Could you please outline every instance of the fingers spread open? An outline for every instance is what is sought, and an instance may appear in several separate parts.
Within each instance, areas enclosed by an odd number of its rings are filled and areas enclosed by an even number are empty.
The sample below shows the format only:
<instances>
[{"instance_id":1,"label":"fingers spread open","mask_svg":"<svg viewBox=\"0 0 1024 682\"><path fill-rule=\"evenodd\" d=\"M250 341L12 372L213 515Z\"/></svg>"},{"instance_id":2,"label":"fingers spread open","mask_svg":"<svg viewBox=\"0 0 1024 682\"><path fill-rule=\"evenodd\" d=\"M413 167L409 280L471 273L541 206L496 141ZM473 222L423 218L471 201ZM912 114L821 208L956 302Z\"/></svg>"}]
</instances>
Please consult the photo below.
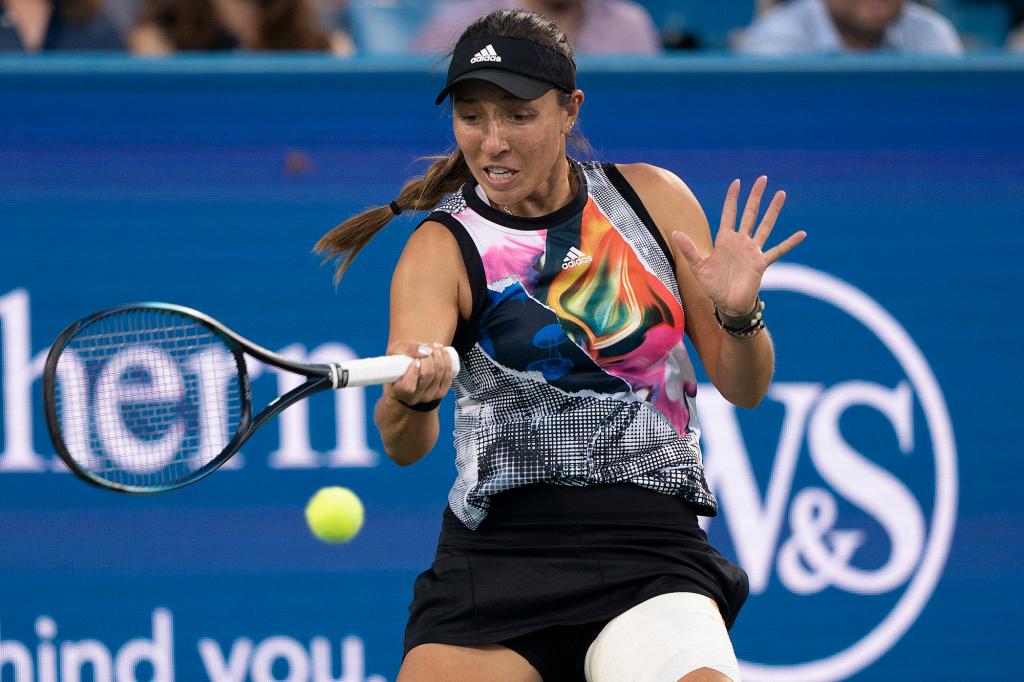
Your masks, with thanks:
<instances>
[{"instance_id":1,"label":"fingers spread open","mask_svg":"<svg viewBox=\"0 0 1024 682\"><path fill-rule=\"evenodd\" d=\"M756 223L760 208L760 204L767 181L767 177L762 175L755 182L746 203L739 227L740 234L750 235Z\"/></svg>"},{"instance_id":2,"label":"fingers spread open","mask_svg":"<svg viewBox=\"0 0 1024 682\"><path fill-rule=\"evenodd\" d=\"M735 179L729 186L724 204L718 233L716 233L716 244L718 239L718 235L725 231L730 231L734 230L736 222L736 216L740 186L740 179Z\"/></svg>"},{"instance_id":3,"label":"fingers spread open","mask_svg":"<svg viewBox=\"0 0 1024 682\"><path fill-rule=\"evenodd\" d=\"M671 236L690 266L691 270L697 268L704 259L690 237L684 233L679 231L674 231Z\"/></svg>"},{"instance_id":4,"label":"fingers spread open","mask_svg":"<svg viewBox=\"0 0 1024 682\"><path fill-rule=\"evenodd\" d=\"M759 226L753 235L753 239L759 247L763 247L771 234L781 210L785 202L786 196L785 192L780 190L773 197Z\"/></svg>"},{"instance_id":5,"label":"fingers spread open","mask_svg":"<svg viewBox=\"0 0 1024 682\"><path fill-rule=\"evenodd\" d=\"M781 243L765 253L766 260L769 265L773 263L787 253L798 244L806 237L807 233L801 230L791 235Z\"/></svg>"}]
</instances>

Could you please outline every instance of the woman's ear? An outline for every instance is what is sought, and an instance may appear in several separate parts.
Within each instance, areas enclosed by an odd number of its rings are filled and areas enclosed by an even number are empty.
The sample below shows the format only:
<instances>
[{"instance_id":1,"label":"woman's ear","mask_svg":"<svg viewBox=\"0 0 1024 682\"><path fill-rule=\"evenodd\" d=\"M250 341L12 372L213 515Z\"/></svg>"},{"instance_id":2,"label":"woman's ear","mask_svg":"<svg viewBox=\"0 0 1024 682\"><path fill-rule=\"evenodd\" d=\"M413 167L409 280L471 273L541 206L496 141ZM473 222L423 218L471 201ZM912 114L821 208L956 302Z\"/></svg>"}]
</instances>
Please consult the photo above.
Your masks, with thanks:
<instances>
[{"instance_id":1,"label":"woman's ear","mask_svg":"<svg viewBox=\"0 0 1024 682\"><path fill-rule=\"evenodd\" d=\"M584 100L584 94L582 90L576 90L571 94L570 99L566 106L567 119L563 131L567 136L571 131L579 115L582 104Z\"/></svg>"}]
</instances>

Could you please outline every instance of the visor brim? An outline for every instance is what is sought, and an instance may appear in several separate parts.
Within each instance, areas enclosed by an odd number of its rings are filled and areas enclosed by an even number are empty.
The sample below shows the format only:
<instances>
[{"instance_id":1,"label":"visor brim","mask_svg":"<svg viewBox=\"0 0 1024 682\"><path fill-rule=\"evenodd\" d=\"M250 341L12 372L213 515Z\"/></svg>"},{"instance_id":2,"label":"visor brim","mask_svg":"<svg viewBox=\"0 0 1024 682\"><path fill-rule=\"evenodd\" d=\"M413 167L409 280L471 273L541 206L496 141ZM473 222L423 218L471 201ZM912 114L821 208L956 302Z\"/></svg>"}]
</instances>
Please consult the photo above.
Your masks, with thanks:
<instances>
[{"instance_id":1,"label":"visor brim","mask_svg":"<svg viewBox=\"0 0 1024 682\"><path fill-rule=\"evenodd\" d=\"M454 86L461 82L469 80L481 80L492 84L504 90L516 98L529 101L538 98L556 86L550 83L507 71L495 69L477 69L464 74L453 80L440 92L435 101L435 105L441 104L450 93Z\"/></svg>"}]
</instances>

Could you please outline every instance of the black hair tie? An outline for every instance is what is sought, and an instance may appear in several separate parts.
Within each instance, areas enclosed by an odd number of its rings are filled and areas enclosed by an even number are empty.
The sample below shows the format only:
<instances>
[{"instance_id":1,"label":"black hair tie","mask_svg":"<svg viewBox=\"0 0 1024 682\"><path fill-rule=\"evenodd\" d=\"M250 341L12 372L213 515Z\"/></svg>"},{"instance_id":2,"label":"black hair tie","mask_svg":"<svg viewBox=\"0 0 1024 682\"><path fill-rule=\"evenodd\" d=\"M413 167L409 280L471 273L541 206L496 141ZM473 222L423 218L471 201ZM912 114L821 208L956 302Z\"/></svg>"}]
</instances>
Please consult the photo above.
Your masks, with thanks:
<instances>
[{"instance_id":1,"label":"black hair tie","mask_svg":"<svg viewBox=\"0 0 1024 682\"><path fill-rule=\"evenodd\" d=\"M402 212L402 208L398 205L396 201L391 201L388 206L395 216L399 216Z\"/></svg>"}]
</instances>

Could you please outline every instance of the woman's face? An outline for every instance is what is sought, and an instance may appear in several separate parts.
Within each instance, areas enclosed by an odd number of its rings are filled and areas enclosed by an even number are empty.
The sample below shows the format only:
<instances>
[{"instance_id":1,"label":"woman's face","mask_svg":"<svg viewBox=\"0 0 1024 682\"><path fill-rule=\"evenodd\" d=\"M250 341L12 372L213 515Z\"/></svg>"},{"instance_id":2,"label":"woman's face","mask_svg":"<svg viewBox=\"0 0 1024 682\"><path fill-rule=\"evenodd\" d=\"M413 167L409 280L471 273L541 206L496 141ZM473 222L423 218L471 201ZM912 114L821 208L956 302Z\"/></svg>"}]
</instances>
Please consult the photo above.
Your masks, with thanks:
<instances>
[{"instance_id":1,"label":"woman's face","mask_svg":"<svg viewBox=\"0 0 1024 682\"><path fill-rule=\"evenodd\" d=\"M565 155L565 138L578 114L583 95L577 90L568 105L559 105L559 91L554 88L535 100L522 100L487 82L473 80L458 84L453 94L453 126L456 139L470 170L491 201L507 206L529 199L536 201L557 187L558 177L565 178L566 166L561 162Z\"/></svg>"}]
</instances>

